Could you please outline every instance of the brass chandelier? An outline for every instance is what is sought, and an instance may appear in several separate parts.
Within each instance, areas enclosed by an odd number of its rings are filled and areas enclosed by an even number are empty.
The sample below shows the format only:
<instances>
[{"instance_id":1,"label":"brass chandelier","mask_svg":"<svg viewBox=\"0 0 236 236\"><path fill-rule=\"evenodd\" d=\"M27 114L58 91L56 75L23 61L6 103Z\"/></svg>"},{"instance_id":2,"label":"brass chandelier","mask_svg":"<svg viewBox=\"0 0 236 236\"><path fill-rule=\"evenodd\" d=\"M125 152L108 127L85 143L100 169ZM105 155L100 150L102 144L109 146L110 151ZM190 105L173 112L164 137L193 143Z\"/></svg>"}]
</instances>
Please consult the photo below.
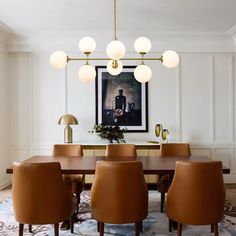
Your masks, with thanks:
<instances>
[{"instance_id":1,"label":"brass chandelier","mask_svg":"<svg viewBox=\"0 0 236 236\"><path fill-rule=\"evenodd\" d=\"M86 57L82 58L78 57L75 58L67 56L66 52L60 51L56 51L52 54L50 58L50 62L53 67L57 69L62 69L66 66L68 62L73 61L85 61L86 63L79 69L78 74L79 79L83 82L89 82L94 81L96 76L96 72L95 67L89 64L90 61L107 61L108 59L107 68L108 72L112 75L117 75L121 73L123 68L122 61L141 61L141 64L136 67L134 71L134 76L136 80L142 83L148 82L152 76L152 72L150 67L144 64L144 61L159 61L168 68L172 68L176 67L179 63L179 57L177 53L172 50L168 50L163 53L161 57L150 57L148 58L144 56L151 50L151 43L149 39L145 37L140 37L135 40L134 47L136 52L140 54L140 57L134 58L129 57L125 57L126 50L125 46L121 41L117 40L116 27L116 0L114 0L114 27L113 40L108 44L106 48L107 58L93 58L89 55L94 52L96 48L96 43L94 39L90 37L86 37L82 38L79 42L79 49Z\"/></svg>"}]
</instances>

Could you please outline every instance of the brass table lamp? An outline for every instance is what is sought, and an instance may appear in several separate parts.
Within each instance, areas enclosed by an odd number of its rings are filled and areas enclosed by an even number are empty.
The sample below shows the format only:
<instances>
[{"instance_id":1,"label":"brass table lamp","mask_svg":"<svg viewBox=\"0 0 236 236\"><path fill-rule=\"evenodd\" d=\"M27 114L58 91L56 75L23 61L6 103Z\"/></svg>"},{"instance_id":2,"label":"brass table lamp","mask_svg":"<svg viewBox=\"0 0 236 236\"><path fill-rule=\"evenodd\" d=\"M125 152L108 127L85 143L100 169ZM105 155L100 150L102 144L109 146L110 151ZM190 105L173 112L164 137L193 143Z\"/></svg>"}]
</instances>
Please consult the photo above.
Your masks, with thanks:
<instances>
[{"instance_id":1,"label":"brass table lamp","mask_svg":"<svg viewBox=\"0 0 236 236\"><path fill-rule=\"evenodd\" d=\"M78 124L78 120L73 115L69 114L63 114L65 115L61 116L58 122L59 125L66 125L64 131L64 143L71 143L73 142L72 133L73 135L72 127L71 129L70 125L76 125Z\"/></svg>"}]
</instances>

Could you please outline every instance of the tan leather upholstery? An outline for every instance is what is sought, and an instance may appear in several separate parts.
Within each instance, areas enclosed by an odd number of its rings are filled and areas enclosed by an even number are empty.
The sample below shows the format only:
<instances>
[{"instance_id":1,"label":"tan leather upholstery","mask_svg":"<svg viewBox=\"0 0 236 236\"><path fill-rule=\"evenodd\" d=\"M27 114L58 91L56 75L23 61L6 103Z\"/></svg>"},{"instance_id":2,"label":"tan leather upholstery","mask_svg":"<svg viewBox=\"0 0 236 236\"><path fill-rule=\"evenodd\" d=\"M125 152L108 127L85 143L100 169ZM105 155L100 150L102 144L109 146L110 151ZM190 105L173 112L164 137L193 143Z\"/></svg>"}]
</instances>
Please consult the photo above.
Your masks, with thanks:
<instances>
[{"instance_id":1,"label":"tan leather upholstery","mask_svg":"<svg viewBox=\"0 0 236 236\"><path fill-rule=\"evenodd\" d=\"M171 219L178 222L179 230L181 232L181 224L204 225L210 224L214 225L215 235L217 235L218 229L217 224L222 218L224 214L225 191L224 187L222 169L222 162L218 161L211 162L177 162L174 177L171 185L168 191L167 198L167 216Z\"/></svg>"},{"instance_id":2,"label":"tan leather upholstery","mask_svg":"<svg viewBox=\"0 0 236 236\"><path fill-rule=\"evenodd\" d=\"M80 202L80 193L82 192L84 181L84 177L83 175L73 174L71 175L63 175L63 178L65 183L70 190L71 188L72 193L76 195L77 199L77 213L78 211L78 206ZM67 157L74 156L83 156L83 153L82 146L78 144L55 144L53 147L53 155L56 156L69 156Z\"/></svg>"},{"instance_id":3,"label":"tan leather upholstery","mask_svg":"<svg viewBox=\"0 0 236 236\"><path fill-rule=\"evenodd\" d=\"M161 144L160 150L160 154L162 157L169 156L179 156L184 157L191 156L191 153L189 144L185 143L164 143L166 144ZM157 175L157 189L161 194L161 202L160 211L163 212L165 199L165 193L167 192L172 180L173 176L169 175Z\"/></svg>"},{"instance_id":4,"label":"tan leather upholstery","mask_svg":"<svg viewBox=\"0 0 236 236\"><path fill-rule=\"evenodd\" d=\"M148 192L143 173L142 164L140 161L117 162L109 161L98 161L96 165L95 179L92 185L91 194L91 205L93 218L100 222L100 235L103 235L104 223L122 224L134 222L136 223L136 229L137 235L139 234L140 224L143 219L147 217L148 211Z\"/></svg>"},{"instance_id":5,"label":"tan leather upholstery","mask_svg":"<svg viewBox=\"0 0 236 236\"><path fill-rule=\"evenodd\" d=\"M71 217L76 206L73 204L72 195L63 182L61 171L60 163L50 162L52 163L36 163L32 164L28 163L22 164L16 162L13 166L13 186L12 190L13 196L13 206L16 220L20 223L20 227L21 231L19 235L23 235L23 224L55 224L55 235L57 235L56 231L58 231L58 223Z\"/></svg>"},{"instance_id":6,"label":"tan leather upholstery","mask_svg":"<svg viewBox=\"0 0 236 236\"><path fill-rule=\"evenodd\" d=\"M106 146L106 156L110 157L123 156L132 156L136 157L136 148L134 144L110 144Z\"/></svg>"},{"instance_id":7,"label":"tan leather upholstery","mask_svg":"<svg viewBox=\"0 0 236 236\"><path fill-rule=\"evenodd\" d=\"M83 156L83 153L82 146L78 144L55 144L53 148L53 155L56 156Z\"/></svg>"},{"instance_id":8,"label":"tan leather upholstery","mask_svg":"<svg viewBox=\"0 0 236 236\"><path fill-rule=\"evenodd\" d=\"M164 143L166 144L161 144L160 150L160 154L162 157L169 156L183 156L181 157L187 156L191 156L191 153L189 144L185 143Z\"/></svg>"}]
</instances>

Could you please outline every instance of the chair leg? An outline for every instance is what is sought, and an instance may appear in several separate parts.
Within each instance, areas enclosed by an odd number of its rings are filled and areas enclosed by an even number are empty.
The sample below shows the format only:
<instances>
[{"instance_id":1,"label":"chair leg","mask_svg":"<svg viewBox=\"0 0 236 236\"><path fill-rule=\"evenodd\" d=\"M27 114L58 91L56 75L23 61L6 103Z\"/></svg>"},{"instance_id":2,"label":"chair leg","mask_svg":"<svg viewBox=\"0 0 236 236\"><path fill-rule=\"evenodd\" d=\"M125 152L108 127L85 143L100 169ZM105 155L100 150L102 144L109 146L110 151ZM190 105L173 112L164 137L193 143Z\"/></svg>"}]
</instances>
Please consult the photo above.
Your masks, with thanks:
<instances>
[{"instance_id":1,"label":"chair leg","mask_svg":"<svg viewBox=\"0 0 236 236\"><path fill-rule=\"evenodd\" d=\"M140 221L140 232L143 232L143 221Z\"/></svg>"},{"instance_id":2,"label":"chair leg","mask_svg":"<svg viewBox=\"0 0 236 236\"><path fill-rule=\"evenodd\" d=\"M178 223L177 236L181 236L182 234L182 224L180 223Z\"/></svg>"},{"instance_id":3,"label":"chair leg","mask_svg":"<svg viewBox=\"0 0 236 236\"><path fill-rule=\"evenodd\" d=\"M169 221L169 232L172 232L172 222L170 218Z\"/></svg>"},{"instance_id":4,"label":"chair leg","mask_svg":"<svg viewBox=\"0 0 236 236\"><path fill-rule=\"evenodd\" d=\"M32 233L32 225L29 224L28 226L29 228L29 232Z\"/></svg>"},{"instance_id":5,"label":"chair leg","mask_svg":"<svg viewBox=\"0 0 236 236\"><path fill-rule=\"evenodd\" d=\"M59 236L59 223L55 223L57 224L54 224L54 234L55 236Z\"/></svg>"},{"instance_id":6,"label":"chair leg","mask_svg":"<svg viewBox=\"0 0 236 236\"><path fill-rule=\"evenodd\" d=\"M217 222L215 225L214 223L214 236L219 236L218 226Z\"/></svg>"},{"instance_id":7,"label":"chair leg","mask_svg":"<svg viewBox=\"0 0 236 236\"><path fill-rule=\"evenodd\" d=\"M100 223L101 222L97 221L97 231L98 233L100 231L99 226L100 228Z\"/></svg>"},{"instance_id":8,"label":"chair leg","mask_svg":"<svg viewBox=\"0 0 236 236\"><path fill-rule=\"evenodd\" d=\"M137 222L135 222L135 236L139 236L140 235L141 221Z\"/></svg>"},{"instance_id":9,"label":"chair leg","mask_svg":"<svg viewBox=\"0 0 236 236\"><path fill-rule=\"evenodd\" d=\"M19 236L23 236L24 224L19 223Z\"/></svg>"},{"instance_id":10,"label":"chair leg","mask_svg":"<svg viewBox=\"0 0 236 236\"><path fill-rule=\"evenodd\" d=\"M99 236L103 236L104 234L104 223L103 222L99 222Z\"/></svg>"},{"instance_id":11,"label":"chair leg","mask_svg":"<svg viewBox=\"0 0 236 236\"><path fill-rule=\"evenodd\" d=\"M70 219L70 225L71 233L74 233L74 214L73 214Z\"/></svg>"},{"instance_id":12,"label":"chair leg","mask_svg":"<svg viewBox=\"0 0 236 236\"><path fill-rule=\"evenodd\" d=\"M80 194L76 194L76 200L77 198L76 207L76 213L79 213L79 209L80 199Z\"/></svg>"},{"instance_id":13,"label":"chair leg","mask_svg":"<svg viewBox=\"0 0 236 236\"><path fill-rule=\"evenodd\" d=\"M211 233L215 232L214 231L214 224L211 224Z\"/></svg>"},{"instance_id":14,"label":"chair leg","mask_svg":"<svg viewBox=\"0 0 236 236\"><path fill-rule=\"evenodd\" d=\"M160 211L163 212L165 200L165 193L161 193L161 202Z\"/></svg>"}]
</instances>

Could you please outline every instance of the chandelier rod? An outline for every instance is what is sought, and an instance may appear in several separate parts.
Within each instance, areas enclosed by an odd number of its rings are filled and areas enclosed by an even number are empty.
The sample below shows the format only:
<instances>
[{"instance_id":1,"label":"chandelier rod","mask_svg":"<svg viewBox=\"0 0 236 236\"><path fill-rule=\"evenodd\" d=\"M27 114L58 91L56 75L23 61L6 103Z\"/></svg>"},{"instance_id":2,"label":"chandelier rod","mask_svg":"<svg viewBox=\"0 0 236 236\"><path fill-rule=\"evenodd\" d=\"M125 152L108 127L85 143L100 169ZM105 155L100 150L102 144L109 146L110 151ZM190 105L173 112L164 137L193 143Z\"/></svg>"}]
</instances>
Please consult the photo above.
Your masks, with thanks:
<instances>
[{"instance_id":1,"label":"chandelier rod","mask_svg":"<svg viewBox=\"0 0 236 236\"><path fill-rule=\"evenodd\" d=\"M114 0L114 33L113 40L117 40L117 39L116 30L117 32L116 25L116 0Z\"/></svg>"},{"instance_id":2,"label":"chandelier rod","mask_svg":"<svg viewBox=\"0 0 236 236\"><path fill-rule=\"evenodd\" d=\"M108 60L111 58L76 58L78 57L71 58L67 57L67 62L72 61L94 61L98 60L99 61L104 60ZM158 58L122 58L118 60L122 60L124 61L128 60L126 61L133 60L145 60L143 61L147 60L148 61L152 60L156 61L154 60L158 61L156 60L163 62L163 60L162 56Z\"/></svg>"}]
</instances>

